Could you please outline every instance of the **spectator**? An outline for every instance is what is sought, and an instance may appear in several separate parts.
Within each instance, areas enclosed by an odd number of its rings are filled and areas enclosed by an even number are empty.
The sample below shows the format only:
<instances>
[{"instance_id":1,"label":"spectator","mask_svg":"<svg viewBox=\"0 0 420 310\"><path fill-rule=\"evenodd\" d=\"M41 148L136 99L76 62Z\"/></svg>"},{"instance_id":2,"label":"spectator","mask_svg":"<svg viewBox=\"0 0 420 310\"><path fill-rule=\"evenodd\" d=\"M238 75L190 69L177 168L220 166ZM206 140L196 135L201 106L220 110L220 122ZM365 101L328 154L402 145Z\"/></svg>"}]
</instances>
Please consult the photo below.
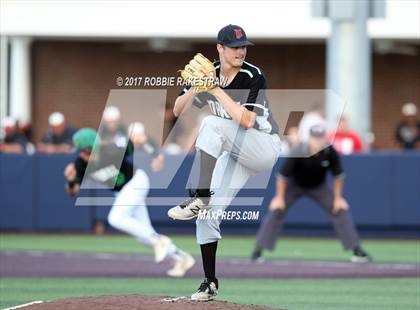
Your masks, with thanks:
<instances>
[{"instance_id":1,"label":"spectator","mask_svg":"<svg viewBox=\"0 0 420 310\"><path fill-rule=\"evenodd\" d=\"M363 150L363 144L362 140L358 134L358 133L354 131L349 128L349 123L348 119L343 115L339 120L338 128L336 132L331 131L327 134L327 138L333 145L336 151L341 154L346 155L353 153L362 152Z\"/></svg>"},{"instance_id":2,"label":"spectator","mask_svg":"<svg viewBox=\"0 0 420 310\"><path fill-rule=\"evenodd\" d=\"M162 169L164 165L164 156L160 153L159 149L154 141L148 138L146 134L144 125L140 122L136 122L131 124L128 128L128 135L133 146L135 151L143 152L150 155L154 158L151 163L151 167L154 172L156 172Z\"/></svg>"},{"instance_id":3,"label":"spectator","mask_svg":"<svg viewBox=\"0 0 420 310\"><path fill-rule=\"evenodd\" d=\"M417 116L417 106L413 103L407 103L403 105L402 110L403 118L397 126L395 133L396 140L400 147L407 150L412 149L420 149L420 121Z\"/></svg>"},{"instance_id":4,"label":"spectator","mask_svg":"<svg viewBox=\"0 0 420 310\"><path fill-rule=\"evenodd\" d=\"M119 147L124 148L126 147L128 142L128 138L125 126L121 122L121 115L120 111L117 107L113 106L109 106L105 108L103 115L103 124L100 132L101 142L104 145L109 144L113 144Z\"/></svg>"},{"instance_id":5,"label":"spectator","mask_svg":"<svg viewBox=\"0 0 420 310\"><path fill-rule=\"evenodd\" d=\"M49 127L47 131L44 135L41 142L39 143L37 148L39 152L50 153L70 153L72 149L72 139L75 129L68 125L63 114L59 112L55 112L50 115L48 119Z\"/></svg>"},{"instance_id":6,"label":"spectator","mask_svg":"<svg viewBox=\"0 0 420 310\"><path fill-rule=\"evenodd\" d=\"M17 121L14 117L5 117L2 121L2 128L4 136L0 141L0 152L7 153L24 153L29 145L28 139L18 130Z\"/></svg>"},{"instance_id":7,"label":"spectator","mask_svg":"<svg viewBox=\"0 0 420 310\"><path fill-rule=\"evenodd\" d=\"M290 149L298 145L300 141L299 138L299 131L298 127L294 126L291 126L287 131L287 143Z\"/></svg>"},{"instance_id":8,"label":"spectator","mask_svg":"<svg viewBox=\"0 0 420 310\"><path fill-rule=\"evenodd\" d=\"M32 142L33 141L32 132L32 125L30 122L26 121L19 121L18 124L18 128L21 133L26 137L28 141Z\"/></svg>"}]
</instances>

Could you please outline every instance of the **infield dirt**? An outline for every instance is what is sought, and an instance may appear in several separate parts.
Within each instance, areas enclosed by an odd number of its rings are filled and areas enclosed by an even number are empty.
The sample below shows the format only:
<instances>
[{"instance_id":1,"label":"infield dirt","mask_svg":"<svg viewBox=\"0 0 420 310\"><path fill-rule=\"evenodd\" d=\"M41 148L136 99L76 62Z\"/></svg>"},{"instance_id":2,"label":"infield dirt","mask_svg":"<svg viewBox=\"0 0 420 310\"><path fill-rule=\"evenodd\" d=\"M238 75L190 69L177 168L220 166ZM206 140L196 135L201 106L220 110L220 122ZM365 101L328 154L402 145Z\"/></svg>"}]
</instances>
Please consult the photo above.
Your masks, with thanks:
<instances>
[{"instance_id":1,"label":"infield dirt","mask_svg":"<svg viewBox=\"0 0 420 310\"><path fill-rule=\"evenodd\" d=\"M63 310L112 310L116 309L161 310L188 310L192 309L209 310L266 310L281 309L254 305L246 305L223 301L196 302L185 298L178 299L173 297L155 296L147 296L135 294L135 295L106 296L84 297L69 298L28 306L20 309L29 310L54 310L58 309Z\"/></svg>"}]
</instances>

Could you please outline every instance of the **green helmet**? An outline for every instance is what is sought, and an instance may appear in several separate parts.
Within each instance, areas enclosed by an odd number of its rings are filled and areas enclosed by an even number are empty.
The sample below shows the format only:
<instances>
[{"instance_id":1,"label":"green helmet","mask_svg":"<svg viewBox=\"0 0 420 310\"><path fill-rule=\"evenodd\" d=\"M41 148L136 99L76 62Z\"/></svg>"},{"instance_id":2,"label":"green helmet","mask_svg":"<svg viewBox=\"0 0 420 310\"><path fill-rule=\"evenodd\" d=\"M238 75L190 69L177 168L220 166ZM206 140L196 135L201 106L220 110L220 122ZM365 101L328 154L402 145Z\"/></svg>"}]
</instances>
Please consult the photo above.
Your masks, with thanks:
<instances>
[{"instance_id":1,"label":"green helmet","mask_svg":"<svg viewBox=\"0 0 420 310\"><path fill-rule=\"evenodd\" d=\"M78 149L89 149L92 151L94 148L96 139L97 137L97 133L94 129L90 128L82 128L77 131L73 136L73 145Z\"/></svg>"}]
</instances>

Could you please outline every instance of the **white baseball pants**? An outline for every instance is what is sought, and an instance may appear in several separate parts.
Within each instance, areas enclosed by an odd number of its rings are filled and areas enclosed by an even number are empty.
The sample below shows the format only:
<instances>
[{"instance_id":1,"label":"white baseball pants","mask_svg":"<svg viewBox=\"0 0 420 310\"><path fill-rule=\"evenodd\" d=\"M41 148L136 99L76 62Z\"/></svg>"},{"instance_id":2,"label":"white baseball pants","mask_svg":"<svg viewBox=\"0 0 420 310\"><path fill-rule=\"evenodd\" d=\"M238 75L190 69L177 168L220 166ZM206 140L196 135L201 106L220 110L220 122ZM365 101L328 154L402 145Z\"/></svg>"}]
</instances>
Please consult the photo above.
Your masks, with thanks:
<instances>
[{"instance_id":1,"label":"white baseball pants","mask_svg":"<svg viewBox=\"0 0 420 310\"><path fill-rule=\"evenodd\" d=\"M215 116L208 116L203 119L196 143L196 147L198 151L203 151L218 159L212 176L211 189L214 193L210 201L212 207L212 211L225 210L234 198L238 192L245 184L251 176L266 170L272 169L280 154L281 148L280 137L276 134L268 134L253 128L246 130L233 120L225 119ZM214 220L196 220L196 232L197 242L200 244L210 243L221 239L220 226L221 219Z\"/></svg>"},{"instance_id":2,"label":"white baseball pants","mask_svg":"<svg viewBox=\"0 0 420 310\"><path fill-rule=\"evenodd\" d=\"M133 236L142 244L148 247L152 247L160 236L152 227L145 200L149 190L149 179L146 173L142 170L138 169L130 181L116 194L116 198L112 207L108 215L108 221L111 226L117 229Z\"/></svg>"}]
</instances>

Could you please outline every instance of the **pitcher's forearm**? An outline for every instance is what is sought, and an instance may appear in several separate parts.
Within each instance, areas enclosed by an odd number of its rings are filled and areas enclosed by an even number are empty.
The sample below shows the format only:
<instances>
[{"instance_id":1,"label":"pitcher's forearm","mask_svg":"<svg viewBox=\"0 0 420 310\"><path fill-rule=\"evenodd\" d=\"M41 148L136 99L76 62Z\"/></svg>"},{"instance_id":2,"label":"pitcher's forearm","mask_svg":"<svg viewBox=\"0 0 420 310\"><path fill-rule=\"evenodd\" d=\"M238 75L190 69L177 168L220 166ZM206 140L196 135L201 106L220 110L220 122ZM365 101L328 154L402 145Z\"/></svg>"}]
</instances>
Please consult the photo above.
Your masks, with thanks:
<instances>
[{"instance_id":1,"label":"pitcher's forearm","mask_svg":"<svg viewBox=\"0 0 420 310\"><path fill-rule=\"evenodd\" d=\"M195 94L192 88L190 88L186 93L178 97L175 102L173 110L174 115L177 117L191 105L194 99Z\"/></svg>"},{"instance_id":2,"label":"pitcher's forearm","mask_svg":"<svg viewBox=\"0 0 420 310\"><path fill-rule=\"evenodd\" d=\"M254 127L256 117L256 113L248 110L234 101L224 90L219 87L217 87L212 90L208 92L216 97L217 101L221 103L225 109L232 118L235 121L239 124L244 128L248 129Z\"/></svg>"}]
</instances>

